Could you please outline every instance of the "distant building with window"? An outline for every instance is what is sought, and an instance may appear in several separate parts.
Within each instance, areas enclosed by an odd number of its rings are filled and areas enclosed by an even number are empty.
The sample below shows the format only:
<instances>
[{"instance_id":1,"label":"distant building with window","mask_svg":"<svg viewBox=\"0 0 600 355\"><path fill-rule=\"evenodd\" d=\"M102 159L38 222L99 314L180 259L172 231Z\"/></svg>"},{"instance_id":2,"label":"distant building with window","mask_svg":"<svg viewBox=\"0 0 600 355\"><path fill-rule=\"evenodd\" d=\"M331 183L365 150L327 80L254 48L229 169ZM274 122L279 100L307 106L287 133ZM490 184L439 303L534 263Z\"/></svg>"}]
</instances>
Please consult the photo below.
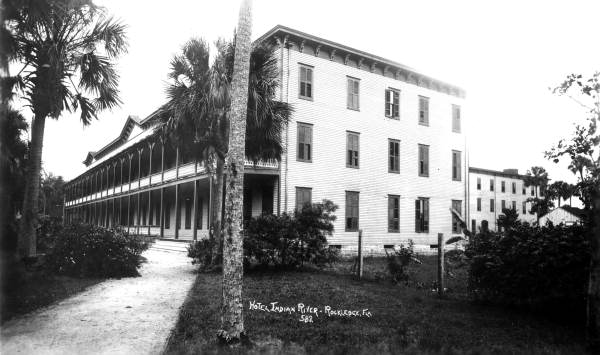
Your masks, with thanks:
<instances>
[{"instance_id":1,"label":"distant building with window","mask_svg":"<svg viewBox=\"0 0 600 355\"><path fill-rule=\"evenodd\" d=\"M483 223L488 225L489 230L497 230L497 222L498 218L502 213L502 208L513 208L518 212L520 220L525 222L532 223L537 221L537 215L531 212L531 203L525 201L529 198L535 196L535 191L537 188L539 196L540 189L533 186L526 187L525 182L525 176L519 174L517 169L505 169L502 171L498 171L473 167L469 167L470 222L469 227L472 231L479 231Z\"/></svg>"},{"instance_id":2,"label":"distant building with window","mask_svg":"<svg viewBox=\"0 0 600 355\"><path fill-rule=\"evenodd\" d=\"M358 230L363 229L365 249L380 250L385 246L398 245L411 239L418 245L437 244L437 232L449 236L462 232L448 209L454 208L467 217L477 207L468 203L467 147L463 129L465 93L461 88L433 78L401 64L321 38L278 25L256 40L276 45L281 81L276 98L294 105L294 114L283 136L285 151L280 162L246 163L244 194L244 215L245 219L265 213L280 213L298 208L305 203L330 199L339 206L334 235L328 238L330 244L349 250L356 249ZM69 183L66 198L66 219L79 219L108 226L121 225L138 233L178 239L193 239L207 236L210 225L210 184L205 169L175 148L163 144L154 134L155 124L151 115L143 119L132 117L128 119L119 137L98 151L89 153L85 161L87 170ZM481 195L483 208L492 197Z\"/></svg>"},{"instance_id":3,"label":"distant building with window","mask_svg":"<svg viewBox=\"0 0 600 355\"><path fill-rule=\"evenodd\" d=\"M583 222L586 218L586 211L580 208L573 207L565 205L561 207L556 208L544 215L540 217L539 224L542 226L546 225L547 222L551 222L555 225L563 224L568 225L579 224Z\"/></svg>"}]
</instances>

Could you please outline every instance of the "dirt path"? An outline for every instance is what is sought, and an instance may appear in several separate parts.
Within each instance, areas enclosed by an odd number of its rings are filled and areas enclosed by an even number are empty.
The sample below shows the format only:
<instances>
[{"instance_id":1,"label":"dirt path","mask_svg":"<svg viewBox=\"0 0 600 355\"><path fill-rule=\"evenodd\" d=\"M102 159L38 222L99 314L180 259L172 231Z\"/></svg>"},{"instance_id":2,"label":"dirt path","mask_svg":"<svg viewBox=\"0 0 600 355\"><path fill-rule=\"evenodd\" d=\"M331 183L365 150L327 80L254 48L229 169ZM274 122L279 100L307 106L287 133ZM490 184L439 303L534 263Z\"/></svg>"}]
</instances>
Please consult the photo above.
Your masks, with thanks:
<instances>
[{"instance_id":1,"label":"dirt path","mask_svg":"<svg viewBox=\"0 0 600 355\"><path fill-rule=\"evenodd\" d=\"M62 301L57 304L9 321L2 326L0 352L5 354L157 354L161 352L167 338L177 319L179 310L195 278L194 268L184 253L164 252L150 249L143 254L149 260L140 268L141 277L105 281L73 297Z\"/></svg>"}]
</instances>

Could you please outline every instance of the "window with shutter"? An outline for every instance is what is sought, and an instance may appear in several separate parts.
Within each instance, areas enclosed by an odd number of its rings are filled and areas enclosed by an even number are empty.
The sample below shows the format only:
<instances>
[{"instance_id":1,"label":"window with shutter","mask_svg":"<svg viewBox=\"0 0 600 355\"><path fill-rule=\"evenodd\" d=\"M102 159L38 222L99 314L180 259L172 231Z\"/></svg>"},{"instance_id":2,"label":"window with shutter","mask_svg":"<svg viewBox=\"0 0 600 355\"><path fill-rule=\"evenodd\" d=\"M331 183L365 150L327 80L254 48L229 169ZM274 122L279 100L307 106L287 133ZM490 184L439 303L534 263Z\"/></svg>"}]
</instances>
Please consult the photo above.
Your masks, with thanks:
<instances>
[{"instance_id":1,"label":"window with shutter","mask_svg":"<svg viewBox=\"0 0 600 355\"><path fill-rule=\"evenodd\" d=\"M385 113L386 117L395 118L399 118L399 97L400 91L393 89L387 89L385 92Z\"/></svg>"},{"instance_id":2,"label":"window with shutter","mask_svg":"<svg viewBox=\"0 0 600 355\"><path fill-rule=\"evenodd\" d=\"M345 229L347 231L357 231L359 224L359 192L346 191L346 209L345 214L346 218Z\"/></svg>"},{"instance_id":3,"label":"window with shutter","mask_svg":"<svg viewBox=\"0 0 600 355\"><path fill-rule=\"evenodd\" d=\"M420 198L415 201L415 231L418 233L429 233L429 198Z\"/></svg>"},{"instance_id":4,"label":"window with shutter","mask_svg":"<svg viewBox=\"0 0 600 355\"><path fill-rule=\"evenodd\" d=\"M512 193L515 194L516 194L516 182L512 182Z\"/></svg>"},{"instance_id":5,"label":"window with shutter","mask_svg":"<svg viewBox=\"0 0 600 355\"><path fill-rule=\"evenodd\" d=\"M429 125L429 98L423 96L419 96L419 124L424 125Z\"/></svg>"},{"instance_id":6,"label":"window with shutter","mask_svg":"<svg viewBox=\"0 0 600 355\"><path fill-rule=\"evenodd\" d=\"M359 168L359 134L352 132L347 132L347 155L346 166L352 168Z\"/></svg>"},{"instance_id":7,"label":"window with shutter","mask_svg":"<svg viewBox=\"0 0 600 355\"><path fill-rule=\"evenodd\" d=\"M388 171L392 173L399 173L400 171L400 156L399 154L400 142L396 140L390 139L388 140L389 144L389 160Z\"/></svg>"},{"instance_id":8,"label":"window with shutter","mask_svg":"<svg viewBox=\"0 0 600 355\"><path fill-rule=\"evenodd\" d=\"M347 77L347 108L355 110L359 110L359 84L360 80L355 78Z\"/></svg>"},{"instance_id":9,"label":"window with shutter","mask_svg":"<svg viewBox=\"0 0 600 355\"><path fill-rule=\"evenodd\" d=\"M418 162L419 166L418 165L419 176L429 177L429 146L427 145L419 144L418 147L418 154L419 158Z\"/></svg>"},{"instance_id":10,"label":"window with shutter","mask_svg":"<svg viewBox=\"0 0 600 355\"><path fill-rule=\"evenodd\" d=\"M455 181L461 181L462 176L461 171L461 152L459 151L452 151L452 179Z\"/></svg>"},{"instance_id":11,"label":"window with shutter","mask_svg":"<svg viewBox=\"0 0 600 355\"><path fill-rule=\"evenodd\" d=\"M460 133L461 131L461 109L459 105L452 105L452 131L455 132Z\"/></svg>"},{"instance_id":12,"label":"window with shutter","mask_svg":"<svg viewBox=\"0 0 600 355\"><path fill-rule=\"evenodd\" d=\"M494 199L490 199L490 212L494 212L495 210L495 201Z\"/></svg>"},{"instance_id":13,"label":"window with shutter","mask_svg":"<svg viewBox=\"0 0 600 355\"><path fill-rule=\"evenodd\" d=\"M298 123L297 129L298 133L298 137L297 139L298 143L297 156L297 161L310 162L312 161L312 125L302 123Z\"/></svg>"},{"instance_id":14,"label":"window with shutter","mask_svg":"<svg viewBox=\"0 0 600 355\"><path fill-rule=\"evenodd\" d=\"M397 195L388 195L388 232L399 232L399 207L400 197Z\"/></svg>"},{"instance_id":15,"label":"window with shutter","mask_svg":"<svg viewBox=\"0 0 600 355\"><path fill-rule=\"evenodd\" d=\"M481 200L482 202L481 198L477 198L477 211L481 211Z\"/></svg>"},{"instance_id":16,"label":"window with shutter","mask_svg":"<svg viewBox=\"0 0 600 355\"><path fill-rule=\"evenodd\" d=\"M312 188L302 187L296 187L296 209L297 211L301 211L304 205L308 203L312 203Z\"/></svg>"},{"instance_id":17,"label":"window with shutter","mask_svg":"<svg viewBox=\"0 0 600 355\"><path fill-rule=\"evenodd\" d=\"M313 68L309 66L305 65L300 65L299 70L300 74L299 81L299 96L300 98L312 100L313 96Z\"/></svg>"}]
</instances>

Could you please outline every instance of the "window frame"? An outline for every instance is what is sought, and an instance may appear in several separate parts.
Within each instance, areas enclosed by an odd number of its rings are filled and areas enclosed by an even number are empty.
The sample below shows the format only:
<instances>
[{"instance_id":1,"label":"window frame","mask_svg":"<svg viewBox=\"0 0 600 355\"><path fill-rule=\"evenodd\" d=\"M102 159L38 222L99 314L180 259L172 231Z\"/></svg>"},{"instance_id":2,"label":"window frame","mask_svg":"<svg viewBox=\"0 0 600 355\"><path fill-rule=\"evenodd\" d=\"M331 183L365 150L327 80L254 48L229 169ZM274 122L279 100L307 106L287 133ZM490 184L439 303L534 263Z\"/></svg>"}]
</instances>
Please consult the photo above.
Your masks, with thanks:
<instances>
[{"instance_id":1,"label":"window frame","mask_svg":"<svg viewBox=\"0 0 600 355\"><path fill-rule=\"evenodd\" d=\"M490 199L490 212L495 212L495 199L491 198L493 199Z\"/></svg>"},{"instance_id":2,"label":"window frame","mask_svg":"<svg viewBox=\"0 0 600 355\"><path fill-rule=\"evenodd\" d=\"M478 177L477 180L477 190L479 190L480 191L482 187L481 178L482 177Z\"/></svg>"},{"instance_id":3,"label":"window frame","mask_svg":"<svg viewBox=\"0 0 600 355\"><path fill-rule=\"evenodd\" d=\"M429 198L423 197L418 197L415 201L415 233L429 233ZM421 212L421 203L423 207Z\"/></svg>"},{"instance_id":4,"label":"window frame","mask_svg":"<svg viewBox=\"0 0 600 355\"><path fill-rule=\"evenodd\" d=\"M305 162L312 163L313 153L314 152L313 145L313 125L308 123L297 122L297 139L296 150L297 152L296 157L296 161L301 162ZM310 138L308 143L300 141L300 133L301 129L310 129ZM309 156L309 159L299 157L301 150L305 157L307 152ZM304 144L303 149L300 149L300 144ZM308 150L305 150L307 143L308 145ZM306 132L305 135L306 138Z\"/></svg>"},{"instance_id":5,"label":"window frame","mask_svg":"<svg viewBox=\"0 0 600 355\"><path fill-rule=\"evenodd\" d=\"M298 63L299 68L298 73L298 98L311 101L314 101L314 66L307 65L302 63ZM304 69L308 72L309 69L311 73L310 78L310 82L306 81L302 81L302 69ZM310 85L310 96L306 95L302 95L302 84L304 83ZM307 89L304 90L307 91Z\"/></svg>"},{"instance_id":6,"label":"window frame","mask_svg":"<svg viewBox=\"0 0 600 355\"><path fill-rule=\"evenodd\" d=\"M511 189L513 194L516 194L517 188L516 189L517 185L516 182L513 181L511 185Z\"/></svg>"},{"instance_id":7,"label":"window frame","mask_svg":"<svg viewBox=\"0 0 600 355\"><path fill-rule=\"evenodd\" d=\"M346 76L347 80L347 93L346 98L347 96L347 109L358 111L360 111L360 81L361 79L349 76ZM351 106L351 102L349 100L351 96L349 95L353 95L352 97L353 99L355 94L356 96L356 107ZM355 82L357 85L357 91L358 92L354 93L355 86ZM352 82L352 92L350 92L350 82ZM352 103L354 103L354 100L352 100Z\"/></svg>"},{"instance_id":8,"label":"window frame","mask_svg":"<svg viewBox=\"0 0 600 355\"><path fill-rule=\"evenodd\" d=\"M452 132L459 133L461 133L461 107L460 105L452 104Z\"/></svg>"},{"instance_id":9,"label":"window frame","mask_svg":"<svg viewBox=\"0 0 600 355\"><path fill-rule=\"evenodd\" d=\"M388 233L400 233L400 195L394 195L390 194L388 197ZM397 217L393 216L397 213ZM392 228L392 223L395 228ZM393 202L393 207L392 205Z\"/></svg>"},{"instance_id":10,"label":"window frame","mask_svg":"<svg viewBox=\"0 0 600 355\"><path fill-rule=\"evenodd\" d=\"M477 198L477 211L480 212L481 212L482 200L481 198Z\"/></svg>"},{"instance_id":11,"label":"window frame","mask_svg":"<svg viewBox=\"0 0 600 355\"><path fill-rule=\"evenodd\" d=\"M523 215L527 214L527 212L526 201L523 201L522 204L522 214L525 214Z\"/></svg>"},{"instance_id":12,"label":"window frame","mask_svg":"<svg viewBox=\"0 0 600 355\"><path fill-rule=\"evenodd\" d=\"M490 179L490 192L494 191L495 187L495 183L494 179Z\"/></svg>"},{"instance_id":13,"label":"window frame","mask_svg":"<svg viewBox=\"0 0 600 355\"><path fill-rule=\"evenodd\" d=\"M462 229L460 226L460 219L456 218L454 214L452 214L452 233L455 234L462 233ZM451 200L451 205L453 209L460 213L461 217L462 215L462 200Z\"/></svg>"},{"instance_id":14,"label":"window frame","mask_svg":"<svg viewBox=\"0 0 600 355\"><path fill-rule=\"evenodd\" d=\"M346 138L347 136L346 143L346 167L349 168L360 169L360 133L351 131L346 131ZM356 150L349 148L355 148L350 146L351 142L350 137L356 137ZM351 151L355 153L355 155L351 155Z\"/></svg>"},{"instance_id":15,"label":"window frame","mask_svg":"<svg viewBox=\"0 0 600 355\"><path fill-rule=\"evenodd\" d=\"M418 144L418 176L423 177L429 177L429 147L431 146L424 144ZM423 165L425 168L423 173L421 170L422 164L421 164L423 161ZM426 159L422 156L422 152L426 152Z\"/></svg>"},{"instance_id":16,"label":"window frame","mask_svg":"<svg viewBox=\"0 0 600 355\"><path fill-rule=\"evenodd\" d=\"M501 183L501 193L505 193L506 191L506 184L504 180L502 180Z\"/></svg>"},{"instance_id":17,"label":"window frame","mask_svg":"<svg viewBox=\"0 0 600 355\"><path fill-rule=\"evenodd\" d=\"M418 101L418 124L424 126L429 126L429 102L430 98L425 96L419 95L418 96L419 100ZM422 122L421 118L421 114L423 111L423 116L424 118Z\"/></svg>"},{"instance_id":18,"label":"window frame","mask_svg":"<svg viewBox=\"0 0 600 355\"><path fill-rule=\"evenodd\" d=\"M345 232L355 232L359 230L360 202L359 192L355 191L350 191L346 190L345 193L345 209L344 222ZM348 225L348 218L356 219L355 224L354 221L349 229ZM355 202L351 199L348 198L355 195L356 199L356 206L351 205L352 202ZM348 216L353 212L354 207L356 208L356 216L352 215Z\"/></svg>"},{"instance_id":19,"label":"window frame","mask_svg":"<svg viewBox=\"0 0 600 355\"><path fill-rule=\"evenodd\" d=\"M400 172L400 140L388 138L388 173L394 173L399 174ZM397 146L397 155L392 154L392 144L398 145ZM392 169L392 161L394 161L396 165L396 169Z\"/></svg>"},{"instance_id":20,"label":"window frame","mask_svg":"<svg viewBox=\"0 0 600 355\"><path fill-rule=\"evenodd\" d=\"M400 118L400 90L389 87L385 91L385 95L384 100L385 104L384 115L388 118L399 120ZM388 93L391 93L391 101L392 102L388 101L389 97ZM397 106L396 111L394 116L394 106Z\"/></svg>"},{"instance_id":21,"label":"window frame","mask_svg":"<svg viewBox=\"0 0 600 355\"><path fill-rule=\"evenodd\" d=\"M312 203L312 188L308 187L300 186L296 186L295 189L295 194L296 192L295 199L295 208L297 211L301 211L304 204L308 203ZM303 202L299 209L298 207L299 205L299 198L301 195L300 196L299 192L308 193L309 199L308 197L308 201Z\"/></svg>"},{"instance_id":22,"label":"window frame","mask_svg":"<svg viewBox=\"0 0 600 355\"><path fill-rule=\"evenodd\" d=\"M455 181L462 181L462 152L457 150L452 150L452 180ZM457 170L457 176L455 176L455 170ZM454 156L458 156L457 160ZM459 165L455 166L455 164L456 163Z\"/></svg>"}]
</instances>

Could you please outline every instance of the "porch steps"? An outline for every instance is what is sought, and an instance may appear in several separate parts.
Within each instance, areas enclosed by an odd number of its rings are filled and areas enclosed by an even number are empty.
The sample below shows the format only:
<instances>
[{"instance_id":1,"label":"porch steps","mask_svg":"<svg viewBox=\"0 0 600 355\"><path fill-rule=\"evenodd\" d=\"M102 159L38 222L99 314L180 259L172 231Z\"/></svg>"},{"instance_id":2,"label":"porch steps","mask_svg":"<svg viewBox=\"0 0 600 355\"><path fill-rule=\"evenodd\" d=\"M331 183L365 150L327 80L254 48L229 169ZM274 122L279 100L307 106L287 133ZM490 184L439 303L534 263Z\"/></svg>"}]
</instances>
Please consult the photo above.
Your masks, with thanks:
<instances>
[{"instance_id":1,"label":"porch steps","mask_svg":"<svg viewBox=\"0 0 600 355\"><path fill-rule=\"evenodd\" d=\"M176 241L172 240L156 239L154 243L150 247L150 249L160 251L166 252L183 253L187 254L187 250L189 243L188 241Z\"/></svg>"}]
</instances>

